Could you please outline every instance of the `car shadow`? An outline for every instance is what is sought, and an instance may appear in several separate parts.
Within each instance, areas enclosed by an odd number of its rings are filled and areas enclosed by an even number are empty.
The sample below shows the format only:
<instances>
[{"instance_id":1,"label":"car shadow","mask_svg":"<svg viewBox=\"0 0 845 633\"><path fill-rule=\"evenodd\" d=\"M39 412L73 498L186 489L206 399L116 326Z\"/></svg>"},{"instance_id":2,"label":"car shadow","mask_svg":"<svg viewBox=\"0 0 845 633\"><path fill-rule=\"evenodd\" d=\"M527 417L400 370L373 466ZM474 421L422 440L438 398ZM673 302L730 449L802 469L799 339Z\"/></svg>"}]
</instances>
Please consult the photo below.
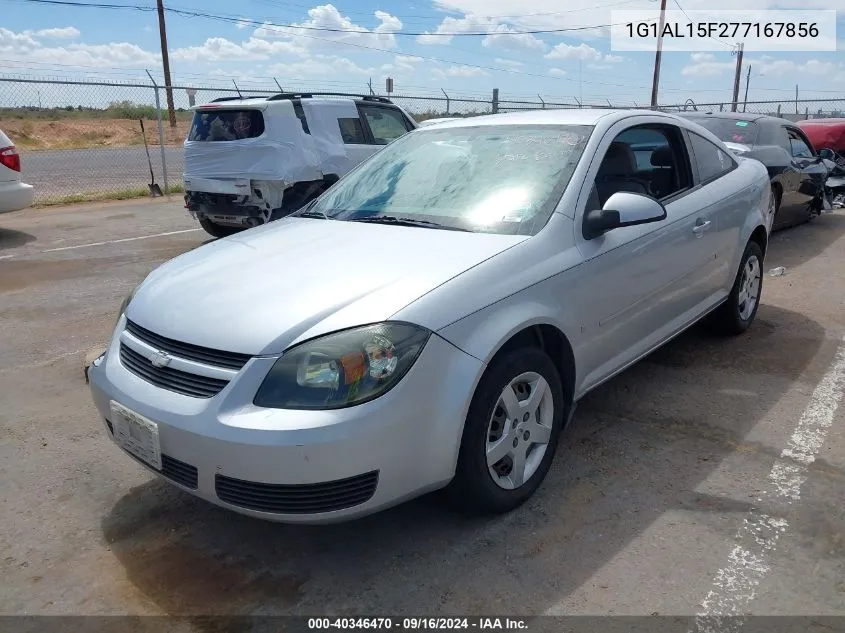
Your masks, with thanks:
<instances>
[{"instance_id":1,"label":"car shadow","mask_svg":"<svg viewBox=\"0 0 845 633\"><path fill-rule=\"evenodd\" d=\"M16 230L0 227L0 250L15 248L26 244L36 239L36 237L32 234Z\"/></svg>"},{"instance_id":2,"label":"car shadow","mask_svg":"<svg viewBox=\"0 0 845 633\"><path fill-rule=\"evenodd\" d=\"M703 522L715 523L725 513L749 510L747 501L697 492L724 460L742 451L744 459L770 460L778 453L773 446L746 446L746 437L797 380L814 380L836 351L819 325L801 314L762 304L755 325L743 336L729 339L713 337L700 328L690 330L584 398L570 426L562 433L558 454L546 481L533 498L514 512L497 517L465 518L447 510L436 493L354 522L324 526L283 525L249 518L215 507L156 479L139 486L120 498L102 522L103 536L132 583L165 613L187 615L291 614L296 615L367 613L394 614L538 614L560 604L669 511L699 512Z\"/></svg>"},{"instance_id":3,"label":"car shadow","mask_svg":"<svg viewBox=\"0 0 845 633\"><path fill-rule=\"evenodd\" d=\"M770 249L766 258L766 270L776 267L783 266L787 268L796 267L813 259L845 234L845 212L839 210L834 212L815 217L809 222L794 227L776 231L771 234L770 241Z\"/></svg>"}]
</instances>

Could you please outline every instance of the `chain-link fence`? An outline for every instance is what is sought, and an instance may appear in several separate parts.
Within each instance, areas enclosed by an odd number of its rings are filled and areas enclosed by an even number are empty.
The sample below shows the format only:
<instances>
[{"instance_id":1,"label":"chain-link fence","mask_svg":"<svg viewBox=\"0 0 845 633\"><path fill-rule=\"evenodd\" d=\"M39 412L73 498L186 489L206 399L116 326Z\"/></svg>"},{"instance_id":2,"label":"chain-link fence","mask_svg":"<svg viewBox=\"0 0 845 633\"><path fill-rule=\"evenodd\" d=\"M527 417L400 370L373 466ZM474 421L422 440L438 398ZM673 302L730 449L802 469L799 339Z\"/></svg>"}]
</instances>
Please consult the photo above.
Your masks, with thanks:
<instances>
[{"instance_id":1,"label":"chain-link fence","mask_svg":"<svg viewBox=\"0 0 845 633\"><path fill-rule=\"evenodd\" d=\"M279 93L280 85L269 85L266 90L180 86L171 87L174 110L172 119L167 108L167 89L153 84L106 82L14 77L0 77L0 127L13 141L21 152L25 180L36 187L36 203L129 197L148 193L150 184L156 183L161 190L179 191L182 185L183 145L191 120L190 107L224 97ZM589 107L612 108L649 107L631 104L562 102L506 98L494 89L489 98L457 95L390 95L391 100L405 109L419 122L431 118L473 116L500 112ZM736 108L740 112L778 116L795 121L810 118L845 117L845 99L833 100L791 100L739 103ZM667 111L732 111L731 102L696 104L690 99L683 103L663 105L658 108ZM286 86L287 90L296 91L296 87Z\"/></svg>"}]
</instances>

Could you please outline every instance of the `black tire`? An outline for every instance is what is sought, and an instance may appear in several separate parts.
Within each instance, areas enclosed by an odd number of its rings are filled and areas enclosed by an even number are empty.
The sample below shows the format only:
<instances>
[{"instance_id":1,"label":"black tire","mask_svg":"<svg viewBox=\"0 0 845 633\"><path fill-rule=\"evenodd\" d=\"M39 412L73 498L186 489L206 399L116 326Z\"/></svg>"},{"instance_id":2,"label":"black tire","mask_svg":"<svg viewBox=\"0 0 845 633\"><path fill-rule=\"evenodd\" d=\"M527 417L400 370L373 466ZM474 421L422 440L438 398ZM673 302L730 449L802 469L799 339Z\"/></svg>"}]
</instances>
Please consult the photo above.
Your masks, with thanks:
<instances>
[{"instance_id":1,"label":"black tire","mask_svg":"<svg viewBox=\"0 0 845 633\"><path fill-rule=\"evenodd\" d=\"M554 458L558 441L569 407L557 369L547 354L539 348L528 347L514 350L493 361L486 371L477 388L471 402L464 429L455 476L445 491L452 506L463 513L472 515L504 513L517 508L533 495L545 478ZM536 471L518 488L508 490L499 486L493 479L488 469L486 451L489 425L500 396L505 387L515 378L525 372L535 372L544 378L549 386L554 408L551 434L545 453Z\"/></svg>"},{"instance_id":2,"label":"black tire","mask_svg":"<svg viewBox=\"0 0 845 633\"><path fill-rule=\"evenodd\" d=\"M772 186L771 188L774 201L774 208L772 214L772 225L773 229L777 222L777 216L781 203L781 197L780 188L776 186Z\"/></svg>"},{"instance_id":3,"label":"black tire","mask_svg":"<svg viewBox=\"0 0 845 633\"><path fill-rule=\"evenodd\" d=\"M233 227L216 224L204 217L200 216L198 219L201 226L206 232L216 238L221 238L229 236L244 230L244 229L237 227Z\"/></svg>"},{"instance_id":4,"label":"black tire","mask_svg":"<svg viewBox=\"0 0 845 633\"><path fill-rule=\"evenodd\" d=\"M710 317L710 324L717 333L724 335L740 335L748 329L756 316L763 288L763 265L764 259L762 249L756 241L751 241L747 244L740 263L731 292L728 298ZM740 294L744 280L744 272L747 264L752 258L756 258L760 276L758 289L754 307L747 317L743 318L741 307Z\"/></svg>"}]
</instances>

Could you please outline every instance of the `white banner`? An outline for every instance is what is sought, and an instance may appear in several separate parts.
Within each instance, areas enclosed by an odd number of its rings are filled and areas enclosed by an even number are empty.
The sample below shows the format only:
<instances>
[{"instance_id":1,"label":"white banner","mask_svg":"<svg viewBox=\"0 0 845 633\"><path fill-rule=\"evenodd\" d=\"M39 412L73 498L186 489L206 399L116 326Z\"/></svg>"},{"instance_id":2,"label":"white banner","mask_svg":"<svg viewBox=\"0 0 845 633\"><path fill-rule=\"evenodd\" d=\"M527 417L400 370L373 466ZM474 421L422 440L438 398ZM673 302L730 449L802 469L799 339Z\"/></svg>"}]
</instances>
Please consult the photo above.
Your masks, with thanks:
<instances>
[{"instance_id":1,"label":"white banner","mask_svg":"<svg viewBox=\"0 0 845 633\"><path fill-rule=\"evenodd\" d=\"M659 9L642 10L611 10L611 51L656 51L658 35L662 33L662 50L667 51L726 51L742 43L746 52L801 52L836 51L836 10L667 10L661 29Z\"/></svg>"}]
</instances>

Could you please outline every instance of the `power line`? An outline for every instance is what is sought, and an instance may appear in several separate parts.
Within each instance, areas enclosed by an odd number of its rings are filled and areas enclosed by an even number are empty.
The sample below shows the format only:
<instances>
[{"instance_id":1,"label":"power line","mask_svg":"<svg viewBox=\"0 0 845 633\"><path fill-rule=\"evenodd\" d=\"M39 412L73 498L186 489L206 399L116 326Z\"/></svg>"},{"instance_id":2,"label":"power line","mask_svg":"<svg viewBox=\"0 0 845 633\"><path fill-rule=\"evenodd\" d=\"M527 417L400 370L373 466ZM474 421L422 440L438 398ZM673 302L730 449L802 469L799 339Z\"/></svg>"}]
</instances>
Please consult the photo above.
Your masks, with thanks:
<instances>
[{"instance_id":1,"label":"power line","mask_svg":"<svg viewBox=\"0 0 845 633\"><path fill-rule=\"evenodd\" d=\"M612 23L586 26L549 29L515 30L503 31L471 31L439 32L433 33L426 31L383 31L379 32L363 28L358 30L339 28L311 26L292 24L275 24L244 18L236 18L231 15L213 14L202 11L179 9L167 7L168 12L189 17L212 17L236 23L264 26L268 24L275 27L288 29L355 34L374 34L382 35L456 37L470 36L543 34L577 32L606 28L619 25L624 23ZM91 8L118 9L132 9L142 11L156 11L156 8L139 5L128 5L118 4L81 2L74 0L17 0L30 3Z\"/></svg>"},{"instance_id":2,"label":"power line","mask_svg":"<svg viewBox=\"0 0 845 633\"><path fill-rule=\"evenodd\" d=\"M547 80L574 82L579 80L566 77L553 77L546 74L532 73L524 71L480 64L476 64L444 58L414 54L413 56L424 60L450 64L466 67L505 73L522 76L540 77ZM345 41L341 39L328 39L306 34L280 30L285 27L265 22L261 23L250 21L252 23L260 24L265 30L281 33L287 36L304 38L367 50L376 51L393 55L400 54L393 50ZM72 0L15 0L33 3L105 8L126 8L147 11L156 11L154 7L144 7L137 5L119 5L107 3L90 3L76 2ZM179 10L167 8L169 12L190 17L199 17L232 23L243 22L245 19L213 14L204 12ZM583 84L605 86L617 88L629 88L640 89L644 86L603 82L584 81ZM372 31L361 32L359 34L380 35L390 35L394 33L376 33ZM356 33L350 31L346 33Z\"/></svg>"}]
</instances>

